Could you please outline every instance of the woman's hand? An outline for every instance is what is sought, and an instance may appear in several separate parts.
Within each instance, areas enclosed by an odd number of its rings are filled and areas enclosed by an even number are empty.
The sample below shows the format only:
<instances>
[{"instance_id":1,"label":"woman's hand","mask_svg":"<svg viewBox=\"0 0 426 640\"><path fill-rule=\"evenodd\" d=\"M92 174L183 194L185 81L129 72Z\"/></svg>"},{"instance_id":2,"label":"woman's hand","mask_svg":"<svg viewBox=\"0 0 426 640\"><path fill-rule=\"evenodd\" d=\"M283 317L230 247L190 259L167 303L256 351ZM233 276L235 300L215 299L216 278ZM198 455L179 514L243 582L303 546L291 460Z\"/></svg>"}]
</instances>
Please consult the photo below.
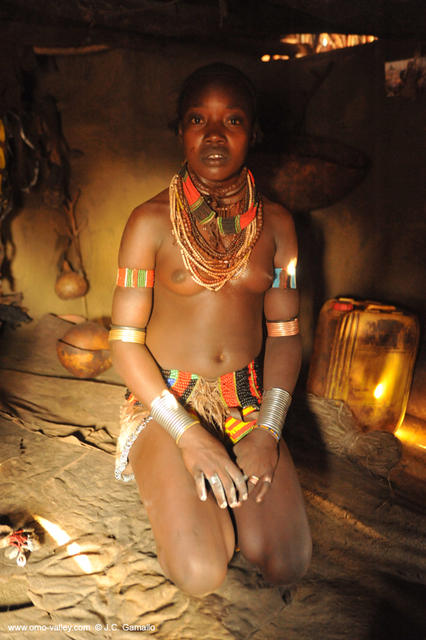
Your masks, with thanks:
<instances>
[{"instance_id":1,"label":"woman's hand","mask_svg":"<svg viewBox=\"0 0 426 640\"><path fill-rule=\"evenodd\" d=\"M232 461L223 445L199 424L194 424L181 437L178 444L181 451L185 466L194 478L198 496L203 501L207 499L205 480L208 480L220 508L240 506L242 500L246 500L248 496L247 486L242 472ZM238 490L238 500L236 489Z\"/></svg>"},{"instance_id":2,"label":"woman's hand","mask_svg":"<svg viewBox=\"0 0 426 640\"><path fill-rule=\"evenodd\" d=\"M234 451L238 465L248 479L249 494L252 495L256 502L261 502L271 485L279 456L277 443L273 436L269 434L266 430L260 428L256 428L234 445Z\"/></svg>"}]
</instances>

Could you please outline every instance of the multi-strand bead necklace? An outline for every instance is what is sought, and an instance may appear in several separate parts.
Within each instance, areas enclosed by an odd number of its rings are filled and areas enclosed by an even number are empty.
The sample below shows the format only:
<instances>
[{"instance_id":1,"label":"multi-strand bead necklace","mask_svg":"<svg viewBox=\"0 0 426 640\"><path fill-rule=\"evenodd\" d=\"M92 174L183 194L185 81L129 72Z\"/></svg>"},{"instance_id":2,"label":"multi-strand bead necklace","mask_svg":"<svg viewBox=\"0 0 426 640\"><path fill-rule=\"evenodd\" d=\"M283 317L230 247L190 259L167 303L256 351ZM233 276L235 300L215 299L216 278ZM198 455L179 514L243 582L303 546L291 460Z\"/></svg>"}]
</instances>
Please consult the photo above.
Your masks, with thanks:
<instances>
[{"instance_id":1,"label":"multi-strand bead necklace","mask_svg":"<svg viewBox=\"0 0 426 640\"><path fill-rule=\"evenodd\" d=\"M170 213L173 230L186 268L190 271L193 280L202 286L214 291L221 289L230 279L238 277L246 266L253 248L261 232L263 220L263 212L261 199L257 197L253 175L245 167L236 182L229 187L216 189L213 193L201 193L204 189L194 176L190 176L186 165L172 179L170 186Z\"/></svg>"}]
</instances>

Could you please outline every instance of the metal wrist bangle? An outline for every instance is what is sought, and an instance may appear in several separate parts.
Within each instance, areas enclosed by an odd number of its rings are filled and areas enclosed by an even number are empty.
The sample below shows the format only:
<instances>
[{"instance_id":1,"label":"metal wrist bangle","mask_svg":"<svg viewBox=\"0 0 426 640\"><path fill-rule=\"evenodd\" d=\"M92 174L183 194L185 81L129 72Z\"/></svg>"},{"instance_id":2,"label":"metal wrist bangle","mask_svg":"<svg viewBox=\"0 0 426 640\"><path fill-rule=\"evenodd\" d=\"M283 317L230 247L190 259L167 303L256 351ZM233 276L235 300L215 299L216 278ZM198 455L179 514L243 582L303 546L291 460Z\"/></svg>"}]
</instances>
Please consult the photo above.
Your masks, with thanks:
<instances>
[{"instance_id":1,"label":"metal wrist bangle","mask_svg":"<svg viewBox=\"0 0 426 640\"><path fill-rule=\"evenodd\" d=\"M277 438L280 437L286 416L293 397L288 392L280 388L272 388L264 392L262 403L257 420L257 424L263 427L266 427L276 434Z\"/></svg>"},{"instance_id":2,"label":"metal wrist bangle","mask_svg":"<svg viewBox=\"0 0 426 640\"><path fill-rule=\"evenodd\" d=\"M157 422L178 442L185 431L191 426L199 422L185 410L177 401L174 395L169 390L164 390L161 395L156 397L151 404L151 417Z\"/></svg>"}]
</instances>

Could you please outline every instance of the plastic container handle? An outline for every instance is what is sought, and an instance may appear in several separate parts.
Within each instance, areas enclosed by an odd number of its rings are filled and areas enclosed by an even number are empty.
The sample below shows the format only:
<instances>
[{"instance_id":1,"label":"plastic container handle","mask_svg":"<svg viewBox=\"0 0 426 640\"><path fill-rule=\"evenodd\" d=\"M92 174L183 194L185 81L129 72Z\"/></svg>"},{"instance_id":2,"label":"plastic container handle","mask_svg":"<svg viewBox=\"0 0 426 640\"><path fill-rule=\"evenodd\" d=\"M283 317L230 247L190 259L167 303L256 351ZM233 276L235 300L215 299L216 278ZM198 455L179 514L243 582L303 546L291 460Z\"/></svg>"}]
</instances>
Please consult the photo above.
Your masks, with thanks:
<instances>
[{"instance_id":1,"label":"plastic container handle","mask_svg":"<svg viewBox=\"0 0 426 640\"><path fill-rule=\"evenodd\" d=\"M393 305L382 305L375 303L370 303L366 305L365 310L369 310L370 311L374 310L386 312L387 311L396 311L396 307Z\"/></svg>"}]
</instances>

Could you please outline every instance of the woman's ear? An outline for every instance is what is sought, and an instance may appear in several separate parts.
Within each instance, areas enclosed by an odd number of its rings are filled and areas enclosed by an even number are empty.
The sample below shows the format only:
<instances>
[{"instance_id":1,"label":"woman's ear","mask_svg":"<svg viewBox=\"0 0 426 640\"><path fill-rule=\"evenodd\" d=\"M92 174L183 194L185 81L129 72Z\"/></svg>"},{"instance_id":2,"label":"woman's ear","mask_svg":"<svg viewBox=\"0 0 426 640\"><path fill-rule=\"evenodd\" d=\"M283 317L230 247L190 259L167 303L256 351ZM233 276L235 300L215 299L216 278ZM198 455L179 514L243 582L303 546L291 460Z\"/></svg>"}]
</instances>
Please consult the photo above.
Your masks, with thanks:
<instances>
[{"instance_id":1,"label":"woman's ear","mask_svg":"<svg viewBox=\"0 0 426 640\"><path fill-rule=\"evenodd\" d=\"M253 147L262 142L263 135L259 124L257 120L256 120L253 125L250 142L250 147Z\"/></svg>"},{"instance_id":2,"label":"woman's ear","mask_svg":"<svg viewBox=\"0 0 426 640\"><path fill-rule=\"evenodd\" d=\"M174 118L174 119L168 122L168 129L172 131L176 136L180 136L180 124L178 118Z\"/></svg>"}]
</instances>

